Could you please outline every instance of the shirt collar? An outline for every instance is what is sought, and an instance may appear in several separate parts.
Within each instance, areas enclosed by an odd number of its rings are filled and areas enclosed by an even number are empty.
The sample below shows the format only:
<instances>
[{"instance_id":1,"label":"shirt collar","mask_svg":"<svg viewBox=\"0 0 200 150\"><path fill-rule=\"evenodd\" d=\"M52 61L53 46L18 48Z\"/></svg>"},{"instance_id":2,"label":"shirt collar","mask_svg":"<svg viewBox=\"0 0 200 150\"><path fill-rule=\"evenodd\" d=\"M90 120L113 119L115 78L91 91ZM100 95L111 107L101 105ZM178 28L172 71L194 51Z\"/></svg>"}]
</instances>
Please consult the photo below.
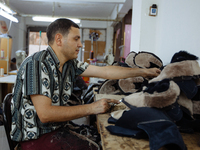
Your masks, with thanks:
<instances>
[{"instance_id":1,"label":"shirt collar","mask_svg":"<svg viewBox=\"0 0 200 150\"><path fill-rule=\"evenodd\" d=\"M48 50L51 56L55 63L58 68L60 67L60 62L54 51L51 47L52 46L48 46L47 50Z\"/></svg>"}]
</instances>

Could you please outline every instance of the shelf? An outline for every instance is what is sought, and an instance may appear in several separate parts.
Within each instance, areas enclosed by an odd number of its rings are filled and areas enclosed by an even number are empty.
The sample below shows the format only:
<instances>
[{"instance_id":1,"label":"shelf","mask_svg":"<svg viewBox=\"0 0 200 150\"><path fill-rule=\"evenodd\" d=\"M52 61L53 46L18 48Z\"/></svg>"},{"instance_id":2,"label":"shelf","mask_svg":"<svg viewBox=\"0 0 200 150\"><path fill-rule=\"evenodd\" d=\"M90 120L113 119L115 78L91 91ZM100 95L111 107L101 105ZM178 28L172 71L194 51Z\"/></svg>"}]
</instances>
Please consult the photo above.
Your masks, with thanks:
<instances>
[{"instance_id":1,"label":"shelf","mask_svg":"<svg viewBox=\"0 0 200 150\"><path fill-rule=\"evenodd\" d=\"M0 59L0 60L7 61L8 61L8 58L3 58L5 59L1 58Z\"/></svg>"}]
</instances>

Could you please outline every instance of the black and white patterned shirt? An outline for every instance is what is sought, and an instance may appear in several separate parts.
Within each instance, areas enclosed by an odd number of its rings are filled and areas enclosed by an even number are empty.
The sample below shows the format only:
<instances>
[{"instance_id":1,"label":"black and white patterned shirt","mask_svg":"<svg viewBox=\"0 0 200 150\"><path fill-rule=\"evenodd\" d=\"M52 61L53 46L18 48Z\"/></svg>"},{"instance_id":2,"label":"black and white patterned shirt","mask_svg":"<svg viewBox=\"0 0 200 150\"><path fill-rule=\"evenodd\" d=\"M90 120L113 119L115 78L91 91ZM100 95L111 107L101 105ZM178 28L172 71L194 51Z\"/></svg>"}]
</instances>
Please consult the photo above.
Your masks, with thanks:
<instances>
[{"instance_id":1,"label":"black and white patterned shirt","mask_svg":"<svg viewBox=\"0 0 200 150\"><path fill-rule=\"evenodd\" d=\"M33 104L30 98L30 95L40 94L49 97L52 101L52 105L61 106L68 105L66 106L77 105L78 102L70 100L69 99L73 89L73 84L75 80L76 76L82 74L88 66L88 63L83 63L75 59L67 61L63 66L62 73L59 71L60 63L57 57L50 46L47 49L36 53L31 56L26 58L21 65L19 71L18 69L17 78L13 90L13 97L11 102L12 120L12 125L11 136L12 140L17 141L25 141L31 139L37 139L41 135L52 131L62 126L66 122L52 123L42 123L39 119Z\"/></svg>"}]
</instances>

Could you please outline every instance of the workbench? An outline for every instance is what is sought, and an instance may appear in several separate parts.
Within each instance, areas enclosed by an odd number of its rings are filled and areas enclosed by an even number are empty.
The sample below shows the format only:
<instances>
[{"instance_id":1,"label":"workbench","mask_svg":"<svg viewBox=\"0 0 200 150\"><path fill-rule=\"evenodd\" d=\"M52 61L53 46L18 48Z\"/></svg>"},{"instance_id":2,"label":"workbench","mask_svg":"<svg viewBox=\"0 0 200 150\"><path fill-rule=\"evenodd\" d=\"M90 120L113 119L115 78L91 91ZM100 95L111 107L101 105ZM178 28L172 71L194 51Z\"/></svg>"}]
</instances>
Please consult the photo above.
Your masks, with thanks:
<instances>
[{"instance_id":1,"label":"workbench","mask_svg":"<svg viewBox=\"0 0 200 150\"><path fill-rule=\"evenodd\" d=\"M150 150L149 145L149 140L147 139L135 139L135 138L119 136L110 134L110 132L104 127L108 127L106 126L110 125L107 121L110 116L110 112L106 113L97 115L97 125L101 138L103 150ZM189 134L181 133L181 134L183 138L184 142L189 150L200 150L200 146L198 146L198 142L200 145L200 133ZM112 95L100 94L96 94L95 96L95 100L98 100L102 98L114 99L119 100L125 96L123 95ZM115 111L121 109L122 109L126 106L122 103L121 103L117 105L110 111ZM159 150L166 150L166 148L162 147L164 148L160 148Z\"/></svg>"}]
</instances>

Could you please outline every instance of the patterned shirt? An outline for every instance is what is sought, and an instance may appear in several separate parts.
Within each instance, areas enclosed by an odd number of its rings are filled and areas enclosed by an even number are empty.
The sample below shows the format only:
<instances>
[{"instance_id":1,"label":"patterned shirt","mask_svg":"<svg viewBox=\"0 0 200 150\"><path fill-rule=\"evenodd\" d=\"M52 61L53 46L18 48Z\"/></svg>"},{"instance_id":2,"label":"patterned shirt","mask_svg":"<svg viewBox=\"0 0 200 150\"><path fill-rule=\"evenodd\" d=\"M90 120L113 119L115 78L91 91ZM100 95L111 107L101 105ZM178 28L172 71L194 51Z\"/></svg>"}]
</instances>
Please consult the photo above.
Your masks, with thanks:
<instances>
[{"instance_id":1,"label":"patterned shirt","mask_svg":"<svg viewBox=\"0 0 200 150\"><path fill-rule=\"evenodd\" d=\"M43 95L49 97L52 101L52 105L61 106L70 106L80 104L78 102L70 100L69 99L73 89L73 84L75 80L76 76L82 74L88 66L88 63L83 63L75 59L67 61L63 66L62 73L59 71L60 63L56 55L50 46L47 49L36 53L31 56L26 58L21 65L19 70L17 74L17 78L13 90L13 97L11 102L12 124L11 136L12 140L17 141L25 141L31 139L37 139L41 135L52 131L62 126L67 122L44 123L41 122L37 114L31 99L30 95L38 94Z\"/></svg>"}]
</instances>

